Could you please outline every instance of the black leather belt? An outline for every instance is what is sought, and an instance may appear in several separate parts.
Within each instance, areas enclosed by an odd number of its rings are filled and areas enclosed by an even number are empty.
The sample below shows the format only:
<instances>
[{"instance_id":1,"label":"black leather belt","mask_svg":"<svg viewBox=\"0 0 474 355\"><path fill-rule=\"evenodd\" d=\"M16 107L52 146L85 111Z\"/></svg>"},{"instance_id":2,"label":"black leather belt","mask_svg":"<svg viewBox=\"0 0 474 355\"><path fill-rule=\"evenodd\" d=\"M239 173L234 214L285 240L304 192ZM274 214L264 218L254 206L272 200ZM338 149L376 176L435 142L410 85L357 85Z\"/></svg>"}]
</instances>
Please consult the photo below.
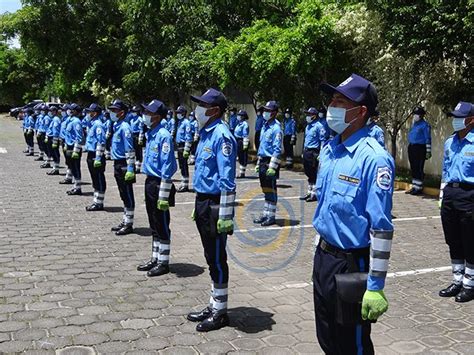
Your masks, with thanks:
<instances>
[{"instance_id":1,"label":"black leather belt","mask_svg":"<svg viewBox=\"0 0 474 355\"><path fill-rule=\"evenodd\" d=\"M455 188L460 188L464 190L474 190L474 184L464 183L460 183L454 182L456 183L448 183L447 186Z\"/></svg>"},{"instance_id":2,"label":"black leather belt","mask_svg":"<svg viewBox=\"0 0 474 355\"><path fill-rule=\"evenodd\" d=\"M324 251L336 257L341 258L346 258L349 256L367 256L369 253L369 248L354 249L350 249L346 250L339 248L328 243L322 238L321 237L319 244L320 248Z\"/></svg>"}]
</instances>

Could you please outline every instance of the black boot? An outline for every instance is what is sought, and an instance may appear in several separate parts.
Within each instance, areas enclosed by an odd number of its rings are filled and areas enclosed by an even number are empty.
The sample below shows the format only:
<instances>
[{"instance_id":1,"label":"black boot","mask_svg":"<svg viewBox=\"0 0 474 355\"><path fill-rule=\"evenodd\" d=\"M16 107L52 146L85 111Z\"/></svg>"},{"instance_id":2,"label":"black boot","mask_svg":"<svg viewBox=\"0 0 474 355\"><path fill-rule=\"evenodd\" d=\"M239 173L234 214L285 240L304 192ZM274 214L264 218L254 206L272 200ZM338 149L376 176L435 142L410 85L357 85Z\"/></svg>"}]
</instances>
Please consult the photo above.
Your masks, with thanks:
<instances>
[{"instance_id":1,"label":"black boot","mask_svg":"<svg viewBox=\"0 0 474 355\"><path fill-rule=\"evenodd\" d=\"M124 222L121 222L120 224L116 226L111 228L111 231L115 231L115 232L120 230L121 229L125 226Z\"/></svg>"},{"instance_id":2,"label":"black boot","mask_svg":"<svg viewBox=\"0 0 474 355\"><path fill-rule=\"evenodd\" d=\"M51 168L51 165L47 162L42 164L41 163L40 168Z\"/></svg>"},{"instance_id":3,"label":"black boot","mask_svg":"<svg viewBox=\"0 0 474 355\"><path fill-rule=\"evenodd\" d=\"M178 194L179 193L189 192L189 188L186 186L180 186L177 190Z\"/></svg>"},{"instance_id":4,"label":"black boot","mask_svg":"<svg viewBox=\"0 0 474 355\"><path fill-rule=\"evenodd\" d=\"M34 156L34 153L30 152L32 153L27 153L26 156Z\"/></svg>"},{"instance_id":5,"label":"black boot","mask_svg":"<svg viewBox=\"0 0 474 355\"><path fill-rule=\"evenodd\" d=\"M85 207L86 211L100 211L104 210L104 209L103 205L99 205L99 204L94 203L91 205Z\"/></svg>"},{"instance_id":6,"label":"black boot","mask_svg":"<svg viewBox=\"0 0 474 355\"><path fill-rule=\"evenodd\" d=\"M169 273L169 265L160 263L157 264L157 265L147 272L147 276L151 277L164 275L165 274Z\"/></svg>"},{"instance_id":7,"label":"black boot","mask_svg":"<svg viewBox=\"0 0 474 355\"><path fill-rule=\"evenodd\" d=\"M150 259L150 260L143 263L137 266L137 271L148 271L154 268L158 263L158 261L154 259Z\"/></svg>"},{"instance_id":8,"label":"black boot","mask_svg":"<svg viewBox=\"0 0 474 355\"><path fill-rule=\"evenodd\" d=\"M312 195L308 192L307 194L300 197L299 199L301 200L305 200Z\"/></svg>"},{"instance_id":9,"label":"black boot","mask_svg":"<svg viewBox=\"0 0 474 355\"><path fill-rule=\"evenodd\" d=\"M65 179L61 181L60 180L59 184L73 184L73 183L72 179Z\"/></svg>"},{"instance_id":10,"label":"black boot","mask_svg":"<svg viewBox=\"0 0 474 355\"><path fill-rule=\"evenodd\" d=\"M206 319L212 315L212 309L209 307L207 307L202 310L198 312L192 312L187 315L187 319L190 321L195 322L200 322Z\"/></svg>"},{"instance_id":11,"label":"black boot","mask_svg":"<svg viewBox=\"0 0 474 355\"><path fill-rule=\"evenodd\" d=\"M67 194L71 196L72 195L82 195L82 190L79 188L74 188L66 192Z\"/></svg>"},{"instance_id":12,"label":"black boot","mask_svg":"<svg viewBox=\"0 0 474 355\"><path fill-rule=\"evenodd\" d=\"M455 302L463 303L468 302L474 299L474 289L470 288L464 288L464 286L460 292L459 292L455 298Z\"/></svg>"},{"instance_id":13,"label":"black boot","mask_svg":"<svg viewBox=\"0 0 474 355\"><path fill-rule=\"evenodd\" d=\"M52 176L53 175L59 175L59 170L55 169L54 169L50 171L45 174Z\"/></svg>"},{"instance_id":14,"label":"black boot","mask_svg":"<svg viewBox=\"0 0 474 355\"><path fill-rule=\"evenodd\" d=\"M317 199L316 195L312 194L310 194L310 195L306 200L306 202L313 202L317 201Z\"/></svg>"},{"instance_id":15,"label":"black boot","mask_svg":"<svg viewBox=\"0 0 474 355\"><path fill-rule=\"evenodd\" d=\"M268 217L263 215L261 216L260 216L254 219L253 222L253 223L258 224L260 224L264 222L267 218Z\"/></svg>"},{"instance_id":16,"label":"black boot","mask_svg":"<svg viewBox=\"0 0 474 355\"><path fill-rule=\"evenodd\" d=\"M458 295L462 288L462 284L456 284L454 283L452 284L446 288L439 291L439 296L444 297L452 297Z\"/></svg>"},{"instance_id":17,"label":"black boot","mask_svg":"<svg viewBox=\"0 0 474 355\"><path fill-rule=\"evenodd\" d=\"M265 227L266 226L270 226L276 224L276 220L275 217L267 217L261 224L261 226Z\"/></svg>"},{"instance_id":18,"label":"black boot","mask_svg":"<svg viewBox=\"0 0 474 355\"><path fill-rule=\"evenodd\" d=\"M197 325L196 330L200 332L207 332L220 329L224 327L229 325L229 319L227 313L218 316L214 315L212 315Z\"/></svg>"},{"instance_id":19,"label":"black boot","mask_svg":"<svg viewBox=\"0 0 474 355\"><path fill-rule=\"evenodd\" d=\"M130 224L125 224L124 226L114 233L118 236L125 235L127 235L133 233L133 226Z\"/></svg>"},{"instance_id":20,"label":"black boot","mask_svg":"<svg viewBox=\"0 0 474 355\"><path fill-rule=\"evenodd\" d=\"M44 158L40 156L37 158L33 160L37 161L44 161Z\"/></svg>"}]
</instances>

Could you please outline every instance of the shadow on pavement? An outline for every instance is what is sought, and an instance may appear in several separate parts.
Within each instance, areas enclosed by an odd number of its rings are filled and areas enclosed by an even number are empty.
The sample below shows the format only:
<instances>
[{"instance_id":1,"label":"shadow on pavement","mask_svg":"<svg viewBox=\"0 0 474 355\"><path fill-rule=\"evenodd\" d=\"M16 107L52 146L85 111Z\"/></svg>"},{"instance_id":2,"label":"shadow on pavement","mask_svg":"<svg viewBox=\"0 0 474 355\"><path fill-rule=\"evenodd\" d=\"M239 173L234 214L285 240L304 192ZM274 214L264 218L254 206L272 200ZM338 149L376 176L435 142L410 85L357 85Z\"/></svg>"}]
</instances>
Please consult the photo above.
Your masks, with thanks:
<instances>
[{"instance_id":1,"label":"shadow on pavement","mask_svg":"<svg viewBox=\"0 0 474 355\"><path fill-rule=\"evenodd\" d=\"M276 220L276 224L281 227L288 226L292 226L299 225L301 221L297 220L285 219L281 219L277 218Z\"/></svg>"},{"instance_id":2,"label":"shadow on pavement","mask_svg":"<svg viewBox=\"0 0 474 355\"><path fill-rule=\"evenodd\" d=\"M170 272L174 274L179 278L194 277L200 275L206 270L202 267L194 264L186 263L173 263L175 264L170 264Z\"/></svg>"},{"instance_id":3,"label":"shadow on pavement","mask_svg":"<svg viewBox=\"0 0 474 355\"><path fill-rule=\"evenodd\" d=\"M134 228L134 232L132 233L142 236L147 237L151 237L151 229L146 227L137 227L139 228ZM122 210L123 212L123 209Z\"/></svg>"},{"instance_id":4,"label":"shadow on pavement","mask_svg":"<svg viewBox=\"0 0 474 355\"><path fill-rule=\"evenodd\" d=\"M277 183L277 188L286 189L292 188L293 187L292 185L278 184Z\"/></svg>"},{"instance_id":5,"label":"shadow on pavement","mask_svg":"<svg viewBox=\"0 0 474 355\"><path fill-rule=\"evenodd\" d=\"M277 324L272 318L274 314L272 313L261 311L260 309L253 307L236 307L228 310L228 314L230 319L230 326L239 330L246 333L257 333L266 330L272 330L272 325Z\"/></svg>"},{"instance_id":6,"label":"shadow on pavement","mask_svg":"<svg viewBox=\"0 0 474 355\"><path fill-rule=\"evenodd\" d=\"M104 209L105 212L114 213L119 213L119 212L123 213L124 210L123 207L107 206L105 206Z\"/></svg>"}]
</instances>

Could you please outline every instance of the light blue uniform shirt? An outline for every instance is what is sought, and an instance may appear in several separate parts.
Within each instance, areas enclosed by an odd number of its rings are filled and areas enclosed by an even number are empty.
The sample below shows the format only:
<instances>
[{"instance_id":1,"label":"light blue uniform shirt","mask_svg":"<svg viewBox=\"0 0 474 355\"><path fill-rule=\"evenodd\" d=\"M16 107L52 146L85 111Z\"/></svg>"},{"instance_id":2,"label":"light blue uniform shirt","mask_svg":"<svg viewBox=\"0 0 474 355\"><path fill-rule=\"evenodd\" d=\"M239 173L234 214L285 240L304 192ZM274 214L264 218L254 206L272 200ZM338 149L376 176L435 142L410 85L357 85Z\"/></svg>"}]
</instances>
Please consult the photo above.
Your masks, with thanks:
<instances>
[{"instance_id":1,"label":"light blue uniform shirt","mask_svg":"<svg viewBox=\"0 0 474 355\"><path fill-rule=\"evenodd\" d=\"M255 127L255 131L260 131L262 128L265 122L263 115L259 114L257 114L256 117Z\"/></svg>"},{"instance_id":2,"label":"light blue uniform shirt","mask_svg":"<svg viewBox=\"0 0 474 355\"><path fill-rule=\"evenodd\" d=\"M284 135L295 135L296 133L296 122L294 118L292 117L288 118L284 118L283 123Z\"/></svg>"},{"instance_id":3,"label":"light blue uniform shirt","mask_svg":"<svg viewBox=\"0 0 474 355\"><path fill-rule=\"evenodd\" d=\"M175 131L176 126L175 119L173 118L168 118L166 124L166 129L173 135Z\"/></svg>"},{"instance_id":4,"label":"light blue uniform shirt","mask_svg":"<svg viewBox=\"0 0 474 355\"><path fill-rule=\"evenodd\" d=\"M325 241L343 250L365 248L371 245L371 262L367 287L371 290L383 289L387 270L393 232L393 225L391 219L394 167L394 162L392 158L380 145L376 140L369 136L368 127L363 127L341 143L341 136L338 135L328 143L320 153L320 164L316 186L316 191L319 202L313 220L313 226Z\"/></svg>"},{"instance_id":5,"label":"light blue uniform shirt","mask_svg":"<svg viewBox=\"0 0 474 355\"><path fill-rule=\"evenodd\" d=\"M57 116L55 116L51 118L50 123L46 132L46 135L49 137L59 137L60 126L61 124L61 119Z\"/></svg>"},{"instance_id":6,"label":"light blue uniform shirt","mask_svg":"<svg viewBox=\"0 0 474 355\"><path fill-rule=\"evenodd\" d=\"M186 118L181 118L183 119L178 119L177 123L176 142L177 143L184 143L189 142L190 144L193 140L193 135L191 131L191 126L189 120Z\"/></svg>"},{"instance_id":7,"label":"light blue uniform shirt","mask_svg":"<svg viewBox=\"0 0 474 355\"><path fill-rule=\"evenodd\" d=\"M133 117L130 123L130 124L132 131L133 134L139 134L143 129L143 124L142 117L138 115L135 115L135 117Z\"/></svg>"},{"instance_id":8,"label":"light blue uniform shirt","mask_svg":"<svg viewBox=\"0 0 474 355\"><path fill-rule=\"evenodd\" d=\"M134 171L134 163L132 164L128 162L130 155L129 153L133 153L134 157L134 149L132 133L130 126L126 121L122 120L114 123L113 126L113 132L111 150L111 156L113 160L118 160L127 159L128 166L127 167L127 171L132 172Z\"/></svg>"},{"instance_id":9,"label":"light blue uniform shirt","mask_svg":"<svg viewBox=\"0 0 474 355\"><path fill-rule=\"evenodd\" d=\"M249 134L249 126L247 121L245 120L240 120L234 130L234 136L237 138L248 138Z\"/></svg>"},{"instance_id":10,"label":"light blue uniform shirt","mask_svg":"<svg viewBox=\"0 0 474 355\"><path fill-rule=\"evenodd\" d=\"M236 126L237 126L238 122L237 114L236 114L229 116L229 126L231 131L234 131Z\"/></svg>"},{"instance_id":11,"label":"light blue uniform shirt","mask_svg":"<svg viewBox=\"0 0 474 355\"><path fill-rule=\"evenodd\" d=\"M83 131L81 123L81 121L78 117L74 116L72 116L69 120L66 126L65 140L66 144L70 146L75 145L81 145L83 141Z\"/></svg>"},{"instance_id":12,"label":"light blue uniform shirt","mask_svg":"<svg viewBox=\"0 0 474 355\"><path fill-rule=\"evenodd\" d=\"M465 183L474 184L474 129L472 129L461 142L457 133L447 139L444 145L443 178L444 183Z\"/></svg>"},{"instance_id":13,"label":"light blue uniform shirt","mask_svg":"<svg viewBox=\"0 0 474 355\"><path fill-rule=\"evenodd\" d=\"M103 147L105 150L106 138L106 133L102 121L98 118L96 118L91 121L91 126L87 134L85 147L86 151L91 152L96 152L98 150L102 151ZM96 155L95 160L100 161L102 155Z\"/></svg>"},{"instance_id":14,"label":"light blue uniform shirt","mask_svg":"<svg viewBox=\"0 0 474 355\"><path fill-rule=\"evenodd\" d=\"M409 132L408 136L408 140L409 144L422 144L431 145L431 128L427 121L421 119L414 123Z\"/></svg>"},{"instance_id":15,"label":"light blue uniform shirt","mask_svg":"<svg viewBox=\"0 0 474 355\"><path fill-rule=\"evenodd\" d=\"M271 119L270 121L265 122L262 129L260 139L260 144L258 152L258 157L274 157L279 159L282 149L282 131L280 122L275 119Z\"/></svg>"},{"instance_id":16,"label":"light blue uniform shirt","mask_svg":"<svg viewBox=\"0 0 474 355\"><path fill-rule=\"evenodd\" d=\"M34 119L32 115L28 115L25 120L25 129L34 129Z\"/></svg>"},{"instance_id":17,"label":"light blue uniform shirt","mask_svg":"<svg viewBox=\"0 0 474 355\"><path fill-rule=\"evenodd\" d=\"M221 192L230 192L235 191L236 186L235 182L236 152L237 145L235 139L222 119L217 119L208 126L200 130L200 140L196 150L195 172L193 178L193 185L196 192L210 194L221 194Z\"/></svg>"},{"instance_id":18,"label":"light blue uniform shirt","mask_svg":"<svg viewBox=\"0 0 474 355\"><path fill-rule=\"evenodd\" d=\"M59 138L65 141L66 137L66 130L67 124L68 124L71 117L70 116L66 116L61 123L60 130Z\"/></svg>"},{"instance_id":19,"label":"light blue uniform shirt","mask_svg":"<svg viewBox=\"0 0 474 355\"><path fill-rule=\"evenodd\" d=\"M329 137L329 133L323 125L319 120L316 119L307 125L305 129L304 145L304 149L322 149Z\"/></svg>"},{"instance_id":20,"label":"light blue uniform shirt","mask_svg":"<svg viewBox=\"0 0 474 355\"><path fill-rule=\"evenodd\" d=\"M35 130L39 131L40 132L44 132L42 125L43 125L43 121L44 115L40 114L39 113L36 117L35 126Z\"/></svg>"},{"instance_id":21,"label":"light blue uniform shirt","mask_svg":"<svg viewBox=\"0 0 474 355\"><path fill-rule=\"evenodd\" d=\"M159 124L146 133L147 137L147 142L144 155L142 169L143 174L159 178L166 180L170 180L177 170L177 165L175 157L172 136L163 125Z\"/></svg>"},{"instance_id":22,"label":"light blue uniform shirt","mask_svg":"<svg viewBox=\"0 0 474 355\"><path fill-rule=\"evenodd\" d=\"M385 148L385 144L384 133L383 129L374 122L372 122L368 125L369 131L369 135L379 142L380 145L384 148Z\"/></svg>"}]
</instances>

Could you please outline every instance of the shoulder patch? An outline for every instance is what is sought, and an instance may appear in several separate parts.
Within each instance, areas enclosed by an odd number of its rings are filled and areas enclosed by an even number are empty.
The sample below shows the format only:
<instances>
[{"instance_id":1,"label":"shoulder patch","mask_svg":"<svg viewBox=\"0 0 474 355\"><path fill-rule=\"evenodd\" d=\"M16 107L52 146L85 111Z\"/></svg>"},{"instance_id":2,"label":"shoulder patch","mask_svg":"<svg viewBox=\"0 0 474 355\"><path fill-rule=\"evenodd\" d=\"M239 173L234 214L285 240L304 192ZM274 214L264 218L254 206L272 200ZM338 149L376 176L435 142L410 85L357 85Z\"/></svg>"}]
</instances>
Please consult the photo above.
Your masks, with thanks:
<instances>
[{"instance_id":1,"label":"shoulder patch","mask_svg":"<svg viewBox=\"0 0 474 355\"><path fill-rule=\"evenodd\" d=\"M102 133L102 130L99 126L96 130L96 134L98 134L98 135Z\"/></svg>"},{"instance_id":2,"label":"shoulder patch","mask_svg":"<svg viewBox=\"0 0 474 355\"><path fill-rule=\"evenodd\" d=\"M164 142L162 146L162 151L166 154L168 154L170 151L170 146L168 142Z\"/></svg>"},{"instance_id":3,"label":"shoulder patch","mask_svg":"<svg viewBox=\"0 0 474 355\"><path fill-rule=\"evenodd\" d=\"M131 138L132 135L130 130L128 128L124 130L125 137L127 138Z\"/></svg>"},{"instance_id":4,"label":"shoulder patch","mask_svg":"<svg viewBox=\"0 0 474 355\"><path fill-rule=\"evenodd\" d=\"M280 132L279 131L276 135L276 139L279 140L283 139L282 138L282 133Z\"/></svg>"},{"instance_id":5,"label":"shoulder patch","mask_svg":"<svg viewBox=\"0 0 474 355\"><path fill-rule=\"evenodd\" d=\"M377 176L376 180L377 186L378 186L383 190L389 190L391 186L392 182L392 172L390 168L388 167L377 168Z\"/></svg>"},{"instance_id":6,"label":"shoulder patch","mask_svg":"<svg viewBox=\"0 0 474 355\"><path fill-rule=\"evenodd\" d=\"M229 142L224 142L221 149L224 156L228 157L232 154L233 148L231 143Z\"/></svg>"},{"instance_id":7,"label":"shoulder patch","mask_svg":"<svg viewBox=\"0 0 474 355\"><path fill-rule=\"evenodd\" d=\"M81 130L82 128L81 124L77 123L79 124L76 124L75 129L77 130Z\"/></svg>"}]
</instances>

